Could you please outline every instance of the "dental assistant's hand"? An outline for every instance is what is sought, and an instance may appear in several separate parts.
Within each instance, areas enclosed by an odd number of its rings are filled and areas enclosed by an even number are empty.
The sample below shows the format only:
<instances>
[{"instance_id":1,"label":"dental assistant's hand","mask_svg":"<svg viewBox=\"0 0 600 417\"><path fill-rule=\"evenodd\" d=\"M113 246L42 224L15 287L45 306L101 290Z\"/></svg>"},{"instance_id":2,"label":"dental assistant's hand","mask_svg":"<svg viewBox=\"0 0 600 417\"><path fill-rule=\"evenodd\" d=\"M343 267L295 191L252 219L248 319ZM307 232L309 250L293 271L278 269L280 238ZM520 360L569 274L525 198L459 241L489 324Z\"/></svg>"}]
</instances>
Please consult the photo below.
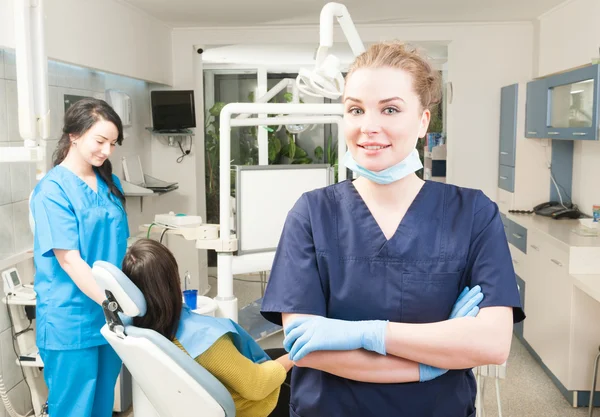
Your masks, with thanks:
<instances>
[{"instance_id":1,"label":"dental assistant's hand","mask_svg":"<svg viewBox=\"0 0 600 417\"><path fill-rule=\"evenodd\" d=\"M295 362L312 352L326 350L348 350L365 349L385 355L385 335L388 322L376 320L368 321L346 321L318 316L314 317L302 317L293 321L285 328L286 336L283 343L284 348L289 352L290 359Z\"/></svg>"},{"instance_id":2,"label":"dental assistant's hand","mask_svg":"<svg viewBox=\"0 0 600 417\"><path fill-rule=\"evenodd\" d=\"M478 285L470 289L467 286L460 294L450 314L449 319L468 317L476 317L479 311L479 307L478 306L483 299L480 286ZM419 364L420 382L428 381L436 378L446 373L446 369L438 368L423 364Z\"/></svg>"}]
</instances>

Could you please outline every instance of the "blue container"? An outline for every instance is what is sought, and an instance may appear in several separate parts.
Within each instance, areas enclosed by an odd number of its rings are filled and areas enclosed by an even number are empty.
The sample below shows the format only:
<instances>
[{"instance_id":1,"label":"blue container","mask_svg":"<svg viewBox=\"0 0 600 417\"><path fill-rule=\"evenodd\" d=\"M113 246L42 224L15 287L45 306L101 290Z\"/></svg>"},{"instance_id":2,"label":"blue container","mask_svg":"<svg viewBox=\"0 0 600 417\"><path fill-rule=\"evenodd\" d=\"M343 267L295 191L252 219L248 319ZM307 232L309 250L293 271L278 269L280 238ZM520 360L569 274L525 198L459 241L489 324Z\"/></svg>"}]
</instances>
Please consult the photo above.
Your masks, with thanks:
<instances>
[{"instance_id":1,"label":"blue container","mask_svg":"<svg viewBox=\"0 0 600 417\"><path fill-rule=\"evenodd\" d=\"M431 152L433 147L438 146L443 144L443 140L442 133L428 133L426 137L427 139L427 147L429 152Z\"/></svg>"},{"instance_id":2,"label":"blue container","mask_svg":"<svg viewBox=\"0 0 600 417\"><path fill-rule=\"evenodd\" d=\"M196 289L190 289L192 290L187 290L183 291L183 295L185 304L192 310L195 310L197 307L197 302L198 290Z\"/></svg>"}]
</instances>

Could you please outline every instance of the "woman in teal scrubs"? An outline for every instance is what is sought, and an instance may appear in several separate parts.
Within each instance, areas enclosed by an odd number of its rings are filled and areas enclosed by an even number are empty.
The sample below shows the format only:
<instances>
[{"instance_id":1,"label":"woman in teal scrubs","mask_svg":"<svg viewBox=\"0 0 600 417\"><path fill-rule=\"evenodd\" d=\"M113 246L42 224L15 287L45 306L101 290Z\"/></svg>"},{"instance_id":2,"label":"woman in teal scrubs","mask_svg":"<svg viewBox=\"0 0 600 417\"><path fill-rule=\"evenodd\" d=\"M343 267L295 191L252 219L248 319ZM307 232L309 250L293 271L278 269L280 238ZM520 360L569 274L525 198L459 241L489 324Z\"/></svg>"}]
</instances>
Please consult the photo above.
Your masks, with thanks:
<instances>
[{"instance_id":1,"label":"woman in teal scrubs","mask_svg":"<svg viewBox=\"0 0 600 417\"><path fill-rule=\"evenodd\" d=\"M48 410L51 417L110 417L112 413L115 385L122 362L100 333L105 321L101 304L106 297L92 277L91 266L96 261L101 260L120 265L125 253L129 234L123 192L118 178L112 174L112 166L108 159L117 144L122 145L123 130L120 118L105 101L94 99L82 99L71 106L65 114L63 133L54 156L54 166L39 183L32 194L30 206L34 222L34 238L35 288L37 295L37 333L36 340L44 365L44 375L49 391Z\"/></svg>"}]
</instances>

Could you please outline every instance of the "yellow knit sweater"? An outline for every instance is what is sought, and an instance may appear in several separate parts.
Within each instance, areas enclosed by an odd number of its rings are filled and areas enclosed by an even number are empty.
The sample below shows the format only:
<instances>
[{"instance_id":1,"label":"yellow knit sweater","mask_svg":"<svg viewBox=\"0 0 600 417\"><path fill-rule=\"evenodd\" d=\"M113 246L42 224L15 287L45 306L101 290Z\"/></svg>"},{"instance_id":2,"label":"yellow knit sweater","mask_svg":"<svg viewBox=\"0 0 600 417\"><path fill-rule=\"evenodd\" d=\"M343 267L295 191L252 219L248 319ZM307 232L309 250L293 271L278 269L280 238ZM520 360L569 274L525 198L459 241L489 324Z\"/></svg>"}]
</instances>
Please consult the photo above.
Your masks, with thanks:
<instances>
[{"instance_id":1,"label":"yellow knit sweater","mask_svg":"<svg viewBox=\"0 0 600 417\"><path fill-rule=\"evenodd\" d=\"M194 359L222 383L230 393L235 404L237 417L267 417L276 406L281 386L286 379L286 371L281 364L273 360L257 364L243 356L236 348L230 336L226 334L220 338L207 350ZM185 350L178 340L172 340L180 349Z\"/></svg>"}]
</instances>

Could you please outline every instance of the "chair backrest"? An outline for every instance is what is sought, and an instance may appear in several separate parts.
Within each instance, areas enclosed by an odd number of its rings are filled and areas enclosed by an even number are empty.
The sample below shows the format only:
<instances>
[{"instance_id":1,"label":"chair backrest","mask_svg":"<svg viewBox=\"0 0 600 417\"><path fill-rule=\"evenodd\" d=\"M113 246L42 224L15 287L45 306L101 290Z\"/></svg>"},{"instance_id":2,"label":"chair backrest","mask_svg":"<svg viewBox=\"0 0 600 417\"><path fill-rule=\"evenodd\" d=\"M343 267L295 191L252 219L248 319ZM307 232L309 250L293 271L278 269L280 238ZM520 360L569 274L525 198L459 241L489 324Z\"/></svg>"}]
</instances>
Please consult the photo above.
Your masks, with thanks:
<instances>
[{"instance_id":1,"label":"chair backrest","mask_svg":"<svg viewBox=\"0 0 600 417\"><path fill-rule=\"evenodd\" d=\"M100 331L122 360L142 392L160 417L196 417L200 415L208 417L235 417L235 407L232 397L226 389L216 378L170 341L155 331L128 325L123 326L116 322L108 323ZM114 265L100 261L93 264L92 272L97 282L118 305L124 314L143 315L146 310L145 301L138 288ZM105 312L109 303L105 303ZM134 408L136 400L134 391ZM109 321L110 314L106 314Z\"/></svg>"}]
</instances>

